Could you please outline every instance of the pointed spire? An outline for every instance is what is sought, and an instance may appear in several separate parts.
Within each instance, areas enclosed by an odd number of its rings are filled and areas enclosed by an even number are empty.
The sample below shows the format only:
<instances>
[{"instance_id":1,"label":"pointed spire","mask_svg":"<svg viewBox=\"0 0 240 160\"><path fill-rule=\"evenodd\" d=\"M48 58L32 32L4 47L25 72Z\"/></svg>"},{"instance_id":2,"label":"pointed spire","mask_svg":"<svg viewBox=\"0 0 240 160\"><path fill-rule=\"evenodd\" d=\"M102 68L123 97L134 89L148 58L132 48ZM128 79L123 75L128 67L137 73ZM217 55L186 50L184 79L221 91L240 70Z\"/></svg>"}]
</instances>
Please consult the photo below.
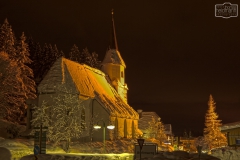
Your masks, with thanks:
<instances>
[{"instance_id":1,"label":"pointed spire","mask_svg":"<svg viewBox=\"0 0 240 160\"><path fill-rule=\"evenodd\" d=\"M118 52L118 47L117 43L116 34L114 20L113 13L114 15L113 8L111 13L112 15L112 29L110 43L110 49L116 49Z\"/></svg>"}]
</instances>

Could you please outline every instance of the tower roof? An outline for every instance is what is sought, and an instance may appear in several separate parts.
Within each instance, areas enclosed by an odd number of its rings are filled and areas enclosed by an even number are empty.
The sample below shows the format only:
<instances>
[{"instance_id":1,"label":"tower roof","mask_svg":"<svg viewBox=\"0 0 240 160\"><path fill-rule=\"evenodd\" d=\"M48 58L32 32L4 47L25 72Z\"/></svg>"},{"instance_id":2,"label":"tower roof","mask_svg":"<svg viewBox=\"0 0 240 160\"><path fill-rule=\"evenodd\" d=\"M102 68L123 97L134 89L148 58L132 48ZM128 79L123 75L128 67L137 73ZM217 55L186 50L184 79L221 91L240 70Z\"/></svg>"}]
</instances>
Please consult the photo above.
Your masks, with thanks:
<instances>
[{"instance_id":1,"label":"tower roof","mask_svg":"<svg viewBox=\"0 0 240 160\"><path fill-rule=\"evenodd\" d=\"M115 27L113 13L114 15L113 9L111 13L112 15L112 20L111 37L110 42L109 49L106 53L105 57L102 63L103 64L108 63L119 64L125 67L126 67L125 63L122 58L119 51L118 52L118 47L117 43Z\"/></svg>"}]
</instances>

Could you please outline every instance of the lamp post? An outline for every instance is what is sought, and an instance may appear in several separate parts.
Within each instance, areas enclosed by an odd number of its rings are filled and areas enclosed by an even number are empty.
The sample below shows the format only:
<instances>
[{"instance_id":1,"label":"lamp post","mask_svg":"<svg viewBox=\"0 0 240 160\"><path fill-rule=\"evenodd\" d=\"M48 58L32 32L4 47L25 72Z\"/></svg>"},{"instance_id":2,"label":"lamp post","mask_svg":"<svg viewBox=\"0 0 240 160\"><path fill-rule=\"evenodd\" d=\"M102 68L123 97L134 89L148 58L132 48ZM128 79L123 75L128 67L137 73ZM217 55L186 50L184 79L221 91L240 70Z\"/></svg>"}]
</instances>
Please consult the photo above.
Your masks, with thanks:
<instances>
[{"instance_id":1,"label":"lamp post","mask_svg":"<svg viewBox=\"0 0 240 160\"><path fill-rule=\"evenodd\" d=\"M140 160L141 160L141 153L144 142L144 139L140 138L138 139L137 139L140 149Z\"/></svg>"},{"instance_id":2,"label":"lamp post","mask_svg":"<svg viewBox=\"0 0 240 160\"><path fill-rule=\"evenodd\" d=\"M103 141L104 149L104 153L106 153L105 143L106 133L106 126L104 121L103 120L99 120L96 125L93 126L95 130L96 129L101 129L101 125L100 127L99 122L102 122L103 123L103 127L102 125L103 129ZM109 129L113 129L116 127L113 125L108 125L107 128Z\"/></svg>"}]
</instances>

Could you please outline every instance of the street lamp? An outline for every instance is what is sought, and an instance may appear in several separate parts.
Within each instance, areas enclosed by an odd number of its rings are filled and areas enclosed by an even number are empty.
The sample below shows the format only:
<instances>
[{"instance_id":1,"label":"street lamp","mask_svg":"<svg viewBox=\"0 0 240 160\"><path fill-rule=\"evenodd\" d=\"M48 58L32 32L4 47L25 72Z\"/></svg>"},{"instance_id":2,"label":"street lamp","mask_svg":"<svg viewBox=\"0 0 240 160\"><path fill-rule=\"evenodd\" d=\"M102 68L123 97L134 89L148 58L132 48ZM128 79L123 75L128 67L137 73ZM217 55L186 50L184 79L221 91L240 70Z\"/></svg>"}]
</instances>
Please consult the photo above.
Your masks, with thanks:
<instances>
[{"instance_id":1,"label":"street lamp","mask_svg":"<svg viewBox=\"0 0 240 160\"><path fill-rule=\"evenodd\" d=\"M145 140L141 138L140 138L138 139L137 139L140 149L140 160L141 160L141 153L143 145Z\"/></svg>"},{"instance_id":2,"label":"street lamp","mask_svg":"<svg viewBox=\"0 0 240 160\"><path fill-rule=\"evenodd\" d=\"M99 120L96 125L93 126L95 130L96 129L101 129L101 127L98 123L101 121L103 124L102 128L103 126L103 141L104 149L104 153L106 153L105 145L106 131L106 126L104 121L103 120ZM109 129L113 129L116 127L113 125L108 125L107 128Z\"/></svg>"}]
</instances>

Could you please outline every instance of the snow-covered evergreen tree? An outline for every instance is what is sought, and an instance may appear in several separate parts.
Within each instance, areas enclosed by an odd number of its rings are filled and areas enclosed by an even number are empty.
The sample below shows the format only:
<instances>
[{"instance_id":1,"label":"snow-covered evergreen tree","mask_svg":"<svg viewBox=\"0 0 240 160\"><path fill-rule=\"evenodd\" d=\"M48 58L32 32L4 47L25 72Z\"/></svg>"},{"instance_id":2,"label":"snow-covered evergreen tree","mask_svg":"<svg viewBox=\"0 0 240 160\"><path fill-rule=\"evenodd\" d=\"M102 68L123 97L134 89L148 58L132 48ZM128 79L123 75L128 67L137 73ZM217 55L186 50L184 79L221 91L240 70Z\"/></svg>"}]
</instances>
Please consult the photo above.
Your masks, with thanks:
<instances>
[{"instance_id":1,"label":"snow-covered evergreen tree","mask_svg":"<svg viewBox=\"0 0 240 160\"><path fill-rule=\"evenodd\" d=\"M1 27L0 28L0 51L2 51L8 54L9 54L10 59L11 59L15 58L16 54L15 45L15 41L16 39L14 33L13 33L11 25L9 24L7 19L5 19L5 20Z\"/></svg>"},{"instance_id":2,"label":"snow-covered evergreen tree","mask_svg":"<svg viewBox=\"0 0 240 160\"><path fill-rule=\"evenodd\" d=\"M212 96L213 95L210 95L208 103L208 109L205 118L205 119L204 138L206 143L207 143L210 149L219 147L228 145L227 144L227 141L226 136L222 133L221 132L220 128L222 124L221 125L221 120L218 120L218 115L215 111L216 107L216 105Z\"/></svg>"},{"instance_id":3,"label":"snow-covered evergreen tree","mask_svg":"<svg viewBox=\"0 0 240 160\"><path fill-rule=\"evenodd\" d=\"M163 122L161 122L161 119L156 120L153 116L150 122L149 121L149 126L146 131L146 135L147 133L146 137L149 138L154 138L159 140L159 141L161 145L163 141L167 139L167 137L165 133L165 130Z\"/></svg>"},{"instance_id":4,"label":"snow-covered evergreen tree","mask_svg":"<svg viewBox=\"0 0 240 160\"><path fill-rule=\"evenodd\" d=\"M156 135L156 139L159 140L160 144L162 144L166 139L167 141L167 136L165 132L165 128L163 123L159 117L158 123L157 121L158 125L158 129Z\"/></svg>"},{"instance_id":5,"label":"snow-covered evergreen tree","mask_svg":"<svg viewBox=\"0 0 240 160\"><path fill-rule=\"evenodd\" d=\"M22 114L22 110L20 110L21 105L25 102L24 95L23 95L21 87L20 87L22 83L21 78L21 72L17 62L10 59L8 54L4 52L0 52L0 84L1 82L0 89L0 100L1 98L0 105L0 118L2 118L15 123L20 121L20 118Z\"/></svg>"},{"instance_id":6,"label":"snow-covered evergreen tree","mask_svg":"<svg viewBox=\"0 0 240 160\"><path fill-rule=\"evenodd\" d=\"M30 57L29 48L28 50L28 45L26 42L26 38L24 34L23 32L22 34L19 41L18 40L16 52L17 53L16 60L18 63L18 67L19 67L21 71L22 87L22 92L26 93L25 94L25 98L28 99L35 99L36 97L36 87L35 83L33 79L34 78L33 71L28 65L32 63L32 60L28 57ZM27 107L25 104L24 109L28 108Z\"/></svg>"}]
</instances>

